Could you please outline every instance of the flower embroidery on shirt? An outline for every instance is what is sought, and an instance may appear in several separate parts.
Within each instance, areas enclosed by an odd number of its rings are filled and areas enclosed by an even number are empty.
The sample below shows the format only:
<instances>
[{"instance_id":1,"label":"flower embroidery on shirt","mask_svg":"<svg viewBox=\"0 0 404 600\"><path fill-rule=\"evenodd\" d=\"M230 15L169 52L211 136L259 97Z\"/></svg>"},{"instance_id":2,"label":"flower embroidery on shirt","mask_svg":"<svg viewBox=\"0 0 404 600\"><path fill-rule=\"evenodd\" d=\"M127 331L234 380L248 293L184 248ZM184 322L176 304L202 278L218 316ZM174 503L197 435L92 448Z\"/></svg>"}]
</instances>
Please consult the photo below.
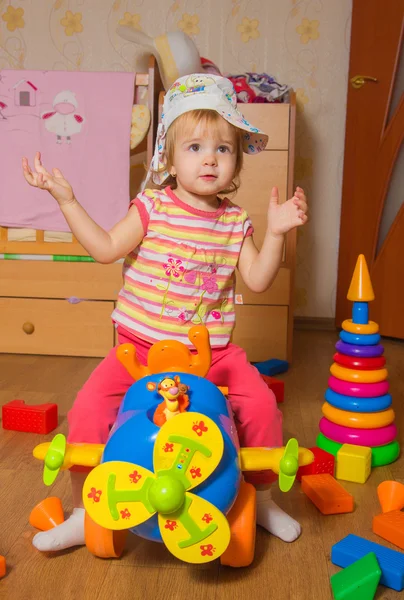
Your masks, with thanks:
<instances>
[{"instance_id":1,"label":"flower embroidery on shirt","mask_svg":"<svg viewBox=\"0 0 404 600\"><path fill-rule=\"evenodd\" d=\"M166 261L168 262L163 264L163 267L165 270L166 275L171 278L172 277L177 278L177 279L181 276L184 271L184 267L181 260L179 259L175 259L171 257Z\"/></svg>"},{"instance_id":2,"label":"flower embroidery on shirt","mask_svg":"<svg viewBox=\"0 0 404 600\"><path fill-rule=\"evenodd\" d=\"M216 280L216 278L213 273L212 275L202 276L203 281L203 285L201 287L202 291L203 290L209 294L213 294L215 292L219 290Z\"/></svg>"},{"instance_id":3,"label":"flower embroidery on shirt","mask_svg":"<svg viewBox=\"0 0 404 600\"><path fill-rule=\"evenodd\" d=\"M175 279L180 280L184 273L185 269L181 260L180 259L176 259L171 256L169 256L166 263L163 263L163 267L165 274L169 278L168 282L166 286L160 284L156 284L156 287L164 292L162 306L160 314L161 319L164 313L171 314L173 309L171 308L167 308L168 305L174 306L176 304L172 301L168 301L167 298L168 293L172 280Z\"/></svg>"},{"instance_id":4,"label":"flower embroidery on shirt","mask_svg":"<svg viewBox=\"0 0 404 600\"><path fill-rule=\"evenodd\" d=\"M201 264L200 260L192 264L196 249L189 247L190 253L185 268L182 260L169 255L166 261L162 266L165 276L169 278L167 284L157 283L156 287L164 293L160 315L161 319L164 314L171 316L176 307L174 301L167 299L172 281L185 282L194 287L190 289L191 296L196 293L200 295L195 298L193 311L183 305L176 314L178 320L182 323L190 322L195 325L205 322L210 315L214 320L223 322L223 308L228 303L228 298L215 298L220 292L217 276L220 266L226 264L226 259L218 257L208 251L203 250L205 264ZM210 299L206 300L207 296L214 296Z\"/></svg>"}]
</instances>

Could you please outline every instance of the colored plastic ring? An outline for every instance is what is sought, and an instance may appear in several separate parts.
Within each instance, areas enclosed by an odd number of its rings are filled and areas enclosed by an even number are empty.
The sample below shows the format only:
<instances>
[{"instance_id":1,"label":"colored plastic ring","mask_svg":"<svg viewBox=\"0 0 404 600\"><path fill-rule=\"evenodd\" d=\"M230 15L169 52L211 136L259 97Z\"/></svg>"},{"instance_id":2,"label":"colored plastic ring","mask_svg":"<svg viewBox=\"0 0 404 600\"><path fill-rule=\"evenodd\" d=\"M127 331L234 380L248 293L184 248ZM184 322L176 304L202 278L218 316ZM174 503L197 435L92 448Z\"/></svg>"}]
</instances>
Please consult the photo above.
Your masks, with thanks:
<instances>
[{"instance_id":1,"label":"colored plastic ring","mask_svg":"<svg viewBox=\"0 0 404 600\"><path fill-rule=\"evenodd\" d=\"M344 381L358 383L376 383L387 380L388 372L386 368L374 370L355 370L344 367L334 362L330 367L330 371L333 376Z\"/></svg>"},{"instance_id":2,"label":"colored plastic ring","mask_svg":"<svg viewBox=\"0 0 404 600\"><path fill-rule=\"evenodd\" d=\"M384 356L369 358L363 358L359 357L349 356L336 352L333 357L334 361L339 364L348 368L368 370L375 369L383 368L386 364L386 360Z\"/></svg>"},{"instance_id":3,"label":"colored plastic ring","mask_svg":"<svg viewBox=\"0 0 404 600\"><path fill-rule=\"evenodd\" d=\"M351 356L366 357L366 358L373 357L378 357L384 354L384 347L380 344L372 346L363 346L346 343L340 340L339 339L335 346L338 352Z\"/></svg>"},{"instance_id":4,"label":"colored plastic ring","mask_svg":"<svg viewBox=\"0 0 404 600\"><path fill-rule=\"evenodd\" d=\"M382 446L371 448L372 454L372 467L384 466L392 463L399 457L400 449L397 439L392 442ZM321 433L319 433L316 440L316 446L333 455L336 456L338 451L343 445L328 438Z\"/></svg>"},{"instance_id":5,"label":"colored plastic ring","mask_svg":"<svg viewBox=\"0 0 404 600\"><path fill-rule=\"evenodd\" d=\"M368 429L366 430L381 428L385 427L394 422L395 416L394 410L392 408L379 412L372 412L368 413L362 412L352 412L339 409L326 402L322 405L322 413L328 420L335 424L350 428L363 429Z\"/></svg>"},{"instance_id":6,"label":"colored plastic ring","mask_svg":"<svg viewBox=\"0 0 404 600\"><path fill-rule=\"evenodd\" d=\"M379 325L374 321L370 321L366 324L353 323L352 319L348 319L343 321L342 325L342 329L348 333L357 334L374 334L378 333L379 329Z\"/></svg>"},{"instance_id":7,"label":"colored plastic ring","mask_svg":"<svg viewBox=\"0 0 404 600\"><path fill-rule=\"evenodd\" d=\"M322 417L319 424L320 431L329 438L342 443L373 447L374 446L382 446L394 440L397 434L397 429L394 423L385 427L373 429L358 429L341 426L333 423L324 417Z\"/></svg>"},{"instance_id":8,"label":"colored plastic ring","mask_svg":"<svg viewBox=\"0 0 404 600\"><path fill-rule=\"evenodd\" d=\"M390 407L392 403L392 398L390 394L386 394L381 396L370 398L358 398L354 396L348 396L339 394L328 388L325 394L325 398L329 404L343 410L358 412L375 412L384 410Z\"/></svg>"},{"instance_id":9,"label":"colored plastic ring","mask_svg":"<svg viewBox=\"0 0 404 600\"><path fill-rule=\"evenodd\" d=\"M358 335L344 331L340 331L340 339L344 342L351 344L360 345L360 346L377 345L382 337L378 333L369 335Z\"/></svg>"},{"instance_id":10,"label":"colored plastic ring","mask_svg":"<svg viewBox=\"0 0 404 600\"><path fill-rule=\"evenodd\" d=\"M347 382L332 376L328 380L328 386L334 391L344 395L368 398L379 396L388 393L389 387L389 382L385 381L376 383L357 383Z\"/></svg>"}]
</instances>

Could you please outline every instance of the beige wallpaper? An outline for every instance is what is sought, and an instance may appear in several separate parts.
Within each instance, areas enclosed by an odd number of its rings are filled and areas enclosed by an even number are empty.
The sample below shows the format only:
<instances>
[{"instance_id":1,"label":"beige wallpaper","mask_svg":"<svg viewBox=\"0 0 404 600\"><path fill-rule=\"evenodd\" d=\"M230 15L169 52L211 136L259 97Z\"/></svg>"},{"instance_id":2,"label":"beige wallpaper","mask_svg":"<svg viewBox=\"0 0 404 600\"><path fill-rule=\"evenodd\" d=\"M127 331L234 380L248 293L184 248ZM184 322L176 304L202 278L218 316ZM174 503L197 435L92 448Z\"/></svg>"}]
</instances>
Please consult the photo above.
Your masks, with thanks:
<instances>
[{"instance_id":1,"label":"beige wallpaper","mask_svg":"<svg viewBox=\"0 0 404 600\"><path fill-rule=\"evenodd\" d=\"M107 70L127 70L144 68L147 63L139 48L120 39L115 32L118 22L128 24L152 36L180 28L193 38L203 56L211 59L224 71L234 73L249 71L266 72L275 76L279 82L291 85L297 91L298 107L296 165L296 183L305 187L310 203L310 222L298 235L296 298L296 315L315 317L332 317L334 313L342 171L350 26L351 0L88 0L0 0L0 68Z\"/></svg>"}]
</instances>

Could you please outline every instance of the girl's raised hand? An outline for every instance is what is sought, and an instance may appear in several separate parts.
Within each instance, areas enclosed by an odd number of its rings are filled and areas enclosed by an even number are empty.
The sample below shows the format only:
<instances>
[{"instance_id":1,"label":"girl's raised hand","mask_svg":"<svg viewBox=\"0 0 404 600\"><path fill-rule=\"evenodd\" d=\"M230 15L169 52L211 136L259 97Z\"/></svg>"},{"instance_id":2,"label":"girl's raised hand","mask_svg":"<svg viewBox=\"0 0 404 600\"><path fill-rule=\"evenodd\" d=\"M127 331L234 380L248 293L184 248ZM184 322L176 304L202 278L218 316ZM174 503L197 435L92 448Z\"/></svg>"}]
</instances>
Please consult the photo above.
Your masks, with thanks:
<instances>
[{"instance_id":1,"label":"girl's raised hand","mask_svg":"<svg viewBox=\"0 0 404 600\"><path fill-rule=\"evenodd\" d=\"M39 152L36 152L34 160L35 171L31 170L27 158L23 157L22 162L23 173L26 180L31 186L46 190L55 198L59 205L70 203L75 200L72 188L68 181L64 177L60 170L56 168L52 169L52 174L49 173L41 163L41 156Z\"/></svg>"},{"instance_id":2,"label":"girl's raised hand","mask_svg":"<svg viewBox=\"0 0 404 600\"><path fill-rule=\"evenodd\" d=\"M277 187L273 187L269 204L268 213L268 229L272 235L276 236L285 234L292 229L306 223L308 219L307 214L307 201L303 188L297 187L293 197L282 204L279 203L279 193Z\"/></svg>"}]
</instances>

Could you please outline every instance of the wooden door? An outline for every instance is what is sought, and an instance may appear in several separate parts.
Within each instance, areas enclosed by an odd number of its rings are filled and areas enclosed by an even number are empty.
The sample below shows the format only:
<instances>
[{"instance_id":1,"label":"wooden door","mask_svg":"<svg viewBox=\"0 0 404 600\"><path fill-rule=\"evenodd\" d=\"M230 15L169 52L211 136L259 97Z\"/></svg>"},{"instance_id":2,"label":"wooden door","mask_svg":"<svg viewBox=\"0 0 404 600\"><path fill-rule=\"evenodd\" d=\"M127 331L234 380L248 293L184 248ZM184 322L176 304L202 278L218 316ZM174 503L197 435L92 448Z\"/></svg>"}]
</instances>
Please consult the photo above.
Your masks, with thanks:
<instances>
[{"instance_id":1,"label":"wooden door","mask_svg":"<svg viewBox=\"0 0 404 600\"><path fill-rule=\"evenodd\" d=\"M351 42L348 89L339 256L337 289L336 324L339 328L344 319L351 316L351 304L346 297L358 254L363 253L367 260L376 298L370 305L370 318L379 323L381 335L404 338L404 204L404 150L402 145L404 130L404 103L403 84L404 62L402 41L403 33L404 0L353 0Z\"/></svg>"}]
</instances>

